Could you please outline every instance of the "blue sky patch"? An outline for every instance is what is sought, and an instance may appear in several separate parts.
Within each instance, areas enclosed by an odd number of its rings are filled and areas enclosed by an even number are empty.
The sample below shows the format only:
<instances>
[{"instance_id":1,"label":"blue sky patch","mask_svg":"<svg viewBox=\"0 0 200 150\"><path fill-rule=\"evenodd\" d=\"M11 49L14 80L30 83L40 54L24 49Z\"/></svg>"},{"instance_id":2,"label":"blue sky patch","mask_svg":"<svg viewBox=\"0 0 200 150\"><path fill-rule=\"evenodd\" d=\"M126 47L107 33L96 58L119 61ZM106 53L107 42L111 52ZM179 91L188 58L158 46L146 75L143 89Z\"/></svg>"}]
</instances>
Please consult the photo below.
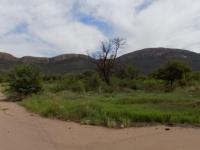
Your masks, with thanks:
<instances>
[{"instance_id":1,"label":"blue sky patch","mask_svg":"<svg viewBox=\"0 0 200 150\"><path fill-rule=\"evenodd\" d=\"M142 3L138 6L136 7L136 11L139 12L140 12L148 8L155 0L144 0L143 3Z\"/></svg>"},{"instance_id":2,"label":"blue sky patch","mask_svg":"<svg viewBox=\"0 0 200 150\"><path fill-rule=\"evenodd\" d=\"M0 34L0 38L1 38L14 34L25 34L23 33L28 34L28 25L25 23L21 23L19 24L16 26L14 26L16 27L11 30L1 35Z\"/></svg>"},{"instance_id":3,"label":"blue sky patch","mask_svg":"<svg viewBox=\"0 0 200 150\"><path fill-rule=\"evenodd\" d=\"M28 31L28 24L26 23L20 23L20 24L16 26L13 30L13 31L10 32L15 33L21 34L22 33L27 33Z\"/></svg>"},{"instance_id":4,"label":"blue sky patch","mask_svg":"<svg viewBox=\"0 0 200 150\"><path fill-rule=\"evenodd\" d=\"M87 15L82 15L78 17L79 21L85 24L95 26L105 34L107 35L111 35L113 31L111 26L106 22L101 20L99 20L91 16Z\"/></svg>"},{"instance_id":5,"label":"blue sky patch","mask_svg":"<svg viewBox=\"0 0 200 150\"><path fill-rule=\"evenodd\" d=\"M74 18L77 18L79 22L80 22L87 25L94 26L96 27L106 35L108 36L112 36L113 32L112 26L107 22L94 17L94 16L86 14L79 9L81 7L81 3L77 1L78 2L75 2L74 6L72 10L72 11Z\"/></svg>"}]
</instances>

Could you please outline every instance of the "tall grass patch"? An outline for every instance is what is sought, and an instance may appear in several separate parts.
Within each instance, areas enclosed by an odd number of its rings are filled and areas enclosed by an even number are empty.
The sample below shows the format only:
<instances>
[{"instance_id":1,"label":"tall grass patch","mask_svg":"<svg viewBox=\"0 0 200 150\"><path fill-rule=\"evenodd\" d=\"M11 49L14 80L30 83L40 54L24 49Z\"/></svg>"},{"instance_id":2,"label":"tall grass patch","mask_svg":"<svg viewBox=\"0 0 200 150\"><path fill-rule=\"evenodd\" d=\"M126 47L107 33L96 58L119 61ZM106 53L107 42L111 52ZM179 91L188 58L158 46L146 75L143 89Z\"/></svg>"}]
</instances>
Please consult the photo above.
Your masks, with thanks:
<instances>
[{"instance_id":1,"label":"tall grass patch","mask_svg":"<svg viewBox=\"0 0 200 150\"><path fill-rule=\"evenodd\" d=\"M111 94L79 94L67 91L54 94L43 93L39 95L35 95L29 98L25 99L22 103L29 111L35 112L43 116L53 118L57 118L63 120L69 120L82 123L83 124L100 125L110 127L110 128L127 127L133 126L134 124L141 123L154 124L152 123L171 124L188 124L199 125L200 121L200 102L199 98L195 95L185 96L189 94L186 94L179 91L172 93L146 93L138 92L126 94L115 93Z\"/></svg>"}]
</instances>

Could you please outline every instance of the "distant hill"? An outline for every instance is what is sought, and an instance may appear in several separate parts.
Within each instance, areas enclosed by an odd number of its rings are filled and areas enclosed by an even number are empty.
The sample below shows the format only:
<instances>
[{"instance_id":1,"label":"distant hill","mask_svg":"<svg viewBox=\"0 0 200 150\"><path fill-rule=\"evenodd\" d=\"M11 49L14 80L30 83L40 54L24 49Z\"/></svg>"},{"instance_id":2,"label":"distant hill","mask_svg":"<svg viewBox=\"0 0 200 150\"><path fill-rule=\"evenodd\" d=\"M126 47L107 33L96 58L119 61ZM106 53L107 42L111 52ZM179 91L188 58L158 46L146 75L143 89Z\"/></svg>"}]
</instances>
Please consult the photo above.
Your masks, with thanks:
<instances>
[{"instance_id":1,"label":"distant hill","mask_svg":"<svg viewBox=\"0 0 200 150\"><path fill-rule=\"evenodd\" d=\"M94 66L90 61L89 57L85 55L77 54L69 54L61 55L54 57L50 58L44 57L38 57L26 56L21 58L17 58L9 54L5 53L0 53L0 72L5 72L9 70L14 66L20 64L29 64L36 65L40 67L44 73L49 74L71 73L77 73L86 71L91 69L95 67Z\"/></svg>"},{"instance_id":2,"label":"distant hill","mask_svg":"<svg viewBox=\"0 0 200 150\"><path fill-rule=\"evenodd\" d=\"M40 66L40 67L44 72L45 73L49 74L68 73L78 73L90 70L95 67L91 62L89 57L85 55L79 54L65 54L50 58L44 57L38 57L26 56L21 58L17 58L9 54L5 53L0 53L0 72L5 72L7 71L15 65L20 64L31 64ZM160 48L147 48L149 49L144 49L123 55L118 58L118 62L119 62L123 64L133 65L137 67L145 73L149 73L157 68L161 65L172 59L179 59L184 61L191 65L192 69L195 71L200 71L200 54L185 50L178 49Z\"/></svg>"},{"instance_id":3,"label":"distant hill","mask_svg":"<svg viewBox=\"0 0 200 150\"><path fill-rule=\"evenodd\" d=\"M10 54L6 53L0 52L0 72L5 72L11 68L12 67L14 66L12 65L18 64L17 60L19 59Z\"/></svg>"},{"instance_id":4,"label":"distant hill","mask_svg":"<svg viewBox=\"0 0 200 150\"><path fill-rule=\"evenodd\" d=\"M186 50L177 49L163 48L146 48L148 49L144 49L126 54L118 58L119 62L120 62L124 64L134 65L139 68L145 73L147 73L151 72L163 64L170 60L177 59L184 61L190 65L194 71L200 71L200 54Z\"/></svg>"},{"instance_id":5,"label":"distant hill","mask_svg":"<svg viewBox=\"0 0 200 150\"><path fill-rule=\"evenodd\" d=\"M46 74L47 73L78 73L90 70L93 68L94 68L94 66L91 62L88 56L79 54L66 54L64 55L57 56L55 57L49 58L47 63L39 63L39 64Z\"/></svg>"},{"instance_id":6,"label":"distant hill","mask_svg":"<svg viewBox=\"0 0 200 150\"><path fill-rule=\"evenodd\" d=\"M17 60L17 58L10 54L6 53L0 52L0 61L5 61L3 60L8 61L13 61Z\"/></svg>"}]
</instances>

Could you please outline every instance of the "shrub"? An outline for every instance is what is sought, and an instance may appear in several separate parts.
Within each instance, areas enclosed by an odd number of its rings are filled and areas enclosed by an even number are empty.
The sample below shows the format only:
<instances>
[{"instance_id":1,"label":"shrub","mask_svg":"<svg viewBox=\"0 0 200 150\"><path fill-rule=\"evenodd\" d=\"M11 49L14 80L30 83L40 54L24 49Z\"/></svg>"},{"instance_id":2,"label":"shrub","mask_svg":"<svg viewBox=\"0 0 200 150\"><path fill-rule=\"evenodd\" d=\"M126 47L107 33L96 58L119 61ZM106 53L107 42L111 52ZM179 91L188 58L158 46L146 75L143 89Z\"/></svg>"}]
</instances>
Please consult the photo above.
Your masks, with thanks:
<instances>
[{"instance_id":1,"label":"shrub","mask_svg":"<svg viewBox=\"0 0 200 150\"><path fill-rule=\"evenodd\" d=\"M52 92L58 92L68 90L68 79L64 79L56 81L50 89Z\"/></svg>"},{"instance_id":2,"label":"shrub","mask_svg":"<svg viewBox=\"0 0 200 150\"><path fill-rule=\"evenodd\" d=\"M7 75L5 73L1 73L3 74L0 74L0 83L6 82L7 78Z\"/></svg>"},{"instance_id":3,"label":"shrub","mask_svg":"<svg viewBox=\"0 0 200 150\"><path fill-rule=\"evenodd\" d=\"M148 92L156 91L160 91L164 90L165 86L164 82L160 80L151 79L147 79L143 81L142 85L144 90Z\"/></svg>"},{"instance_id":4,"label":"shrub","mask_svg":"<svg viewBox=\"0 0 200 150\"><path fill-rule=\"evenodd\" d=\"M123 79L134 79L138 77L140 73L140 70L137 68L133 66L129 65L119 65L115 70L115 74L118 78Z\"/></svg>"},{"instance_id":5,"label":"shrub","mask_svg":"<svg viewBox=\"0 0 200 150\"><path fill-rule=\"evenodd\" d=\"M76 77L78 76L72 75L64 75L66 76L62 78L64 79L59 80L55 83L51 89L52 92L59 92L67 90L75 92L79 92L81 93L86 91L85 88L85 86L82 80L78 78Z\"/></svg>"},{"instance_id":6,"label":"shrub","mask_svg":"<svg viewBox=\"0 0 200 150\"><path fill-rule=\"evenodd\" d=\"M56 74L54 75L44 75L42 76L42 80L48 82L54 82L58 80L61 80L63 76L63 75Z\"/></svg>"},{"instance_id":7,"label":"shrub","mask_svg":"<svg viewBox=\"0 0 200 150\"><path fill-rule=\"evenodd\" d=\"M69 86L69 90L73 91L74 92L84 93L86 90L85 91L85 86L81 80L77 81L75 81L75 82L70 85L72 86Z\"/></svg>"},{"instance_id":8,"label":"shrub","mask_svg":"<svg viewBox=\"0 0 200 150\"><path fill-rule=\"evenodd\" d=\"M191 72L191 69L189 65L184 62L177 60L174 60L170 61L165 64L161 67L155 72L153 74L154 77L158 79L165 80L171 87L172 89L173 87L173 83L178 80L182 80L186 75L187 73Z\"/></svg>"},{"instance_id":9,"label":"shrub","mask_svg":"<svg viewBox=\"0 0 200 150\"><path fill-rule=\"evenodd\" d=\"M99 91L101 87L102 82L103 82L100 77L97 73L93 73L92 75L88 76L85 82L86 86L88 91L91 91L96 90L94 91L98 90Z\"/></svg>"},{"instance_id":10,"label":"shrub","mask_svg":"<svg viewBox=\"0 0 200 150\"><path fill-rule=\"evenodd\" d=\"M32 66L28 65L19 65L21 66L17 66L10 71L8 75L9 91L10 91L14 94L20 99L25 96L35 93L37 93L42 89L41 80L41 72L36 68Z\"/></svg>"},{"instance_id":11,"label":"shrub","mask_svg":"<svg viewBox=\"0 0 200 150\"><path fill-rule=\"evenodd\" d=\"M129 88L133 90L136 90L141 89L141 84L142 80L138 80L134 79L133 80L129 80L127 81L128 83L127 82L128 88Z\"/></svg>"}]
</instances>

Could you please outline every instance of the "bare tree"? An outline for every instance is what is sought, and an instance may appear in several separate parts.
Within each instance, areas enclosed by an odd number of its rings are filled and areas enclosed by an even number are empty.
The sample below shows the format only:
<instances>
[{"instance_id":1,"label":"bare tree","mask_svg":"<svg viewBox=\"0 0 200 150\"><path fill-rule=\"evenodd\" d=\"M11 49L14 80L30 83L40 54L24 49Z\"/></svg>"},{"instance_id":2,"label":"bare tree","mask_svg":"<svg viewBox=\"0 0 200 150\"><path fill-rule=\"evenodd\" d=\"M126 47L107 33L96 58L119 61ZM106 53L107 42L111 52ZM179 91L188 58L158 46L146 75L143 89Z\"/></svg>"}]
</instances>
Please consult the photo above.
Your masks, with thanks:
<instances>
[{"instance_id":1,"label":"bare tree","mask_svg":"<svg viewBox=\"0 0 200 150\"><path fill-rule=\"evenodd\" d=\"M101 45L100 50L89 56L92 58L92 63L96 65L97 69L100 74L100 75L104 81L108 84L110 84L110 78L112 74L112 71L116 64L117 54L118 56L118 51L122 48L123 48L126 42L124 39L119 38L115 38L108 41L104 42L101 43Z\"/></svg>"}]
</instances>

